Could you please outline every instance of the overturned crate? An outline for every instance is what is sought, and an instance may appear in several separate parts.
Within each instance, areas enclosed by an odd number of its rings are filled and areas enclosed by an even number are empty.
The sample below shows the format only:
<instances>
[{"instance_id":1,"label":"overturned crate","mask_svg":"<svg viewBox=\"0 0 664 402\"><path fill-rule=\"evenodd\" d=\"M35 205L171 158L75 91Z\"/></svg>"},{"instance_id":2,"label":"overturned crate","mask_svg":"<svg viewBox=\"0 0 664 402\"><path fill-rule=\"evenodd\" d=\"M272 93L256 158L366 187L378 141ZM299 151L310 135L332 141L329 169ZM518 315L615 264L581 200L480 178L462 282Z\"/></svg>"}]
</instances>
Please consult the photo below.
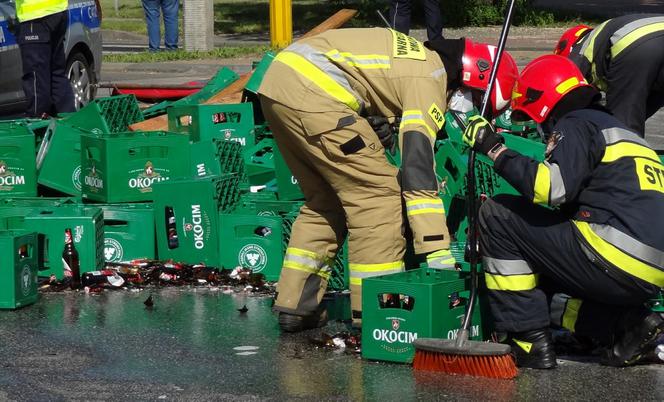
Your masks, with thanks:
<instances>
[{"instance_id":1,"label":"overturned crate","mask_svg":"<svg viewBox=\"0 0 664 402\"><path fill-rule=\"evenodd\" d=\"M104 226L104 257L106 262L119 262L145 258L150 259L156 258L155 226L154 209L152 203L133 203L129 204L103 204L97 205L103 210Z\"/></svg>"}]
</instances>

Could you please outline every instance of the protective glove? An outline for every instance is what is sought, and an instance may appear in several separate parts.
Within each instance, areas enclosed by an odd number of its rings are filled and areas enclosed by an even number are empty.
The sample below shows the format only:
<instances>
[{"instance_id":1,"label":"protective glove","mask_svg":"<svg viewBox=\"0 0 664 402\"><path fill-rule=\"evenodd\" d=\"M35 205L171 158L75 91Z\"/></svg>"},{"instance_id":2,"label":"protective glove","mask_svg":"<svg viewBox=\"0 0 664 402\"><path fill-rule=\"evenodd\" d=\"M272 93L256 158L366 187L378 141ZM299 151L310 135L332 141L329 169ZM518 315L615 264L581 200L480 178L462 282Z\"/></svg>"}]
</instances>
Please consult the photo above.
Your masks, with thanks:
<instances>
[{"instance_id":1,"label":"protective glove","mask_svg":"<svg viewBox=\"0 0 664 402\"><path fill-rule=\"evenodd\" d=\"M499 144L504 143L504 139L501 135L496 134L490 122L481 116L473 116L469 118L468 124L463 134L463 141L476 151L486 155Z\"/></svg>"},{"instance_id":2,"label":"protective glove","mask_svg":"<svg viewBox=\"0 0 664 402\"><path fill-rule=\"evenodd\" d=\"M452 255L449 249L443 249L445 250L440 250L427 254L427 264L429 268L454 270L456 261Z\"/></svg>"},{"instance_id":3,"label":"protective glove","mask_svg":"<svg viewBox=\"0 0 664 402\"><path fill-rule=\"evenodd\" d=\"M394 125L390 124L387 118L380 116L368 116L367 120L377 135L381 143L385 149L391 150L395 144L395 132Z\"/></svg>"}]
</instances>

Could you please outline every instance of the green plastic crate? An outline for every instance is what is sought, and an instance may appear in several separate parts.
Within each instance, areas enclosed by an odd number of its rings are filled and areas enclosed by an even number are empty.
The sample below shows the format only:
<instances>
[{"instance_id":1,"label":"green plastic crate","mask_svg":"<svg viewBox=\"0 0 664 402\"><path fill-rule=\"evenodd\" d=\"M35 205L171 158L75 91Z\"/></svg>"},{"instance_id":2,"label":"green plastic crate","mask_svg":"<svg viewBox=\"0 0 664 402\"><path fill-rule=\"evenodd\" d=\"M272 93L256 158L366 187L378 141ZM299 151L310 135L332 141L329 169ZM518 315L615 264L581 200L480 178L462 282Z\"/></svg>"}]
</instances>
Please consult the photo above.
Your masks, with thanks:
<instances>
[{"instance_id":1,"label":"green plastic crate","mask_svg":"<svg viewBox=\"0 0 664 402\"><path fill-rule=\"evenodd\" d=\"M237 266L251 269L255 273L262 273L268 281L278 281L282 266L284 251L282 240L282 216L266 216L231 214L219 214L219 239L220 263L225 268L231 269Z\"/></svg>"},{"instance_id":2,"label":"green plastic crate","mask_svg":"<svg viewBox=\"0 0 664 402\"><path fill-rule=\"evenodd\" d=\"M274 149L273 147L275 172L278 191L278 198L281 200L301 200L305 198L300 188L297 180L292 173L287 165L275 142Z\"/></svg>"},{"instance_id":3,"label":"green plastic crate","mask_svg":"<svg viewBox=\"0 0 664 402\"><path fill-rule=\"evenodd\" d=\"M0 309L15 309L35 303L38 299L37 281L38 257L38 248L37 233L32 233L9 231L0 232L0 249L2 253L0 257Z\"/></svg>"},{"instance_id":4,"label":"green plastic crate","mask_svg":"<svg viewBox=\"0 0 664 402\"><path fill-rule=\"evenodd\" d=\"M258 93L258 90L265 74L269 66L275 58L275 52L268 51L258 63L255 67L253 72L245 87L246 90L256 94Z\"/></svg>"},{"instance_id":5,"label":"green plastic crate","mask_svg":"<svg viewBox=\"0 0 664 402\"><path fill-rule=\"evenodd\" d=\"M80 195L81 189L80 175L81 171L81 135L85 134L90 132L60 121L52 120L40 145L37 156L37 183L69 195Z\"/></svg>"},{"instance_id":6,"label":"green plastic crate","mask_svg":"<svg viewBox=\"0 0 664 402\"><path fill-rule=\"evenodd\" d=\"M422 268L395 274L380 276L364 279L362 285L362 357L366 359L406 363L410 363L414 355L413 341L418 338L428 338L455 339L466 309L469 280L461 277L459 272ZM481 319L481 309L478 301L472 319L471 340L483 340L486 332ZM395 306L386 301L386 296L392 294L405 296L409 299L399 297ZM455 298L462 298L457 306L453 304Z\"/></svg>"},{"instance_id":7,"label":"green plastic crate","mask_svg":"<svg viewBox=\"0 0 664 402\"><path fill-rule=\"evenodd\" d=\"M209 176L198 178L173 180L160 183L155 187L155 199L154 206L157 237L157 247L159 259L172 259L183 262L192 263L203 263L214 266L219 264L219 227L218 223L219 213L227 213L234 209L239 199L239 179L237 175L230 174L222 176ZM169 247L167 228L167 211L172 208L178 240L178 245Z\"/></svg>"},{"instance_id":8,"label":"green plastic crate","mask_svg":"<svg viewBox=\"0 0 664 402\"><path fill-rule=\"evenodd\" d=\"M39 275L46 276L53 274L59 279L63 279L64 275L62 260L62 254L64 247L64 233L66 228L72 228L74 244L79 254L80 266L81 273L102 269L104 262L104 222L102 210L95 207L76 205L64 205L59 207L32 209L24 218L23 229L29 231L34 231L44 236L43 250L44 254L44 265L40 267Z\"/></svg>"},{"instance_id":9,"label":"green plastic crate","mask_svg":"<svg viewBox=\"0 0 664 402\"><path fill-rule=\"evenodd\" d=\"M187 138L177 134L156 131L158 132L131 132L103 135L86 134L82 136L81 169L82 195L83 199L107 203L150 201L154 199L153 184L174 178L190 176L190 161L188 152L183 152L189 145Z\"/></svg>"},{"instance_id":10,"label":"green plastic crate","mask_svg":"<svg viewBox=\"0 0 664 402\"><path fill-rule=\"evenodd\" d=\"M331 275L328 284L328 290L339 291L349 289L349 279L348 252L348 241L346 239L335 257L332 266ZM284 215L283 224L283 240L282 238L284 252L287 249L294 221L299 213L299 209L298 209Z\"/></svg>"},{"instance_id":11,"label":"green plastic crate","mask_svg":"<svg viewBox=\"0 0 664 402\"><path fill-rule=\"evenodd\" d=\"M145 120L139 107L135 96L133 95L122 95L95 99L78 111L69 115L62 120L72 126L103 134L116 133L126 131L131 124Z\"/></svg>"},{"instance_id":12,"label":"green plastic crate","mask_svg":"<svg viewBox=\"0 0 664 402\"><path fill-rule=\"evenodd\" d=\"M35 137L32 131L24 124L13 122L12 123L0 125L0 197L29 196L35 196L37 193L37 185L35 151Z\"/></svg>"},{"instance_id":13,"label":"green plastic crate","mask_svg":"<svg viewBox=\"0 0 664 402\"><path fill-rule=\"evenodd\" d=\"M241 195L237 207L232 213L259 215L262 216L283 216L291 214L297 214L303 203L302 201L285 201L277 200L275 193L263 191L254 193L245 193ZM295 218L291 217L291 220Z\"/></svg>"},{"instance_id":14,"label":"green plastic crate","mask_svg":"<svg viewBox=\"0 0 664 402\"><path fill-rule=\"evenodd\" d=\"M264 138L255 145L251 147L245 147L245 156L244 161L248 184L254 186L262 186L276 178L274 162L274 139Z\"/></svg>"},{"instance_id":15,"label":"green plastic crate","mask_svg":"<svg viewBox=\"0 0 664 402\"><path fill-rule=\"evenodd\" d=\"M156 259L156 241L154 209L151 203L139 203L137 204L105 204L97 205L103 210L104 226L104 257L107 262L129 261L142 258Z\"/></svg>"},{"instance_id":16,"label":"green plastic crate","mask_svg":"<svg viewBox=\"0 0 664 402\"><path fill-rule=\"evenodd\" d=\"M193 176L198 177L209 175L221 175L231 173L237 174L242 178L244 175L245 167L243 161L243 146L238 142L221 139L213 139L190 143L193 172Z\"/></svg>"},{"instance_id":17,"label":"green plastic crate","mask_svg":"<svg viewBox=\"0 0 664 402\"><path fill-rule=\"evenodd\" d=\"M253 107L251 103L242 103L238 104L218 104L196 105L175 106L168 109L169 131L187 134L192 142L206 141L217 138L236 141L243 145L253 145L255 141Z\"/></svg>"}]
</instances>

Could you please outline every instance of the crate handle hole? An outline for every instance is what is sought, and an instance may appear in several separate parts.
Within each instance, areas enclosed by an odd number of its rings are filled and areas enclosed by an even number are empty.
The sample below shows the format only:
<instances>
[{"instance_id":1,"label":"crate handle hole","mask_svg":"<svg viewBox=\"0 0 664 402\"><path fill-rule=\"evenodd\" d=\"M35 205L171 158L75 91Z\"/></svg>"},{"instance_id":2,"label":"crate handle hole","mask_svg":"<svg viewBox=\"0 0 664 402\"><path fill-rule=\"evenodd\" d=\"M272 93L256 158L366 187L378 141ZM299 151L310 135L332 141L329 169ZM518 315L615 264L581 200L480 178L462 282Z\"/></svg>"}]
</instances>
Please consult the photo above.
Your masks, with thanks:
<instances>
[{"instance_id":1,"label":"crate handle hole","mask_svg":"<svg viewBox=\"0 0 664 402\"><path fill-rule=\"evenodd\" d=\"M107 226L112 226L116 227L123 226L128 226L129 222L125 220L110 219L106 220L105 218L104 223L104 225Z\"/></svg>"},{"instance_id":2,"label":"crate handle hole","mask_svg":"<svg viewBox=\"0 0 664 402\"><path fill-rule=\"evenodd\" d=\"M24 260L22 259L31 258L33 255L33 248L31 244L24 244L20 245L17 251L17 253L19 257L19 259Z\"/></svg>"},{"instance_id":3,"label":"crate handle hole","mask_svg":"<svg viewBox=\"0 0 664 402\"><path fill-rule=\"evenodd\" d=\"M415 297L406 294L392 293L382 293L377 295L378 299L379 308L384 309L390 308L395 309L400 309L408 311L412 311L415 306Z\"/></svg>"}]
</instances>

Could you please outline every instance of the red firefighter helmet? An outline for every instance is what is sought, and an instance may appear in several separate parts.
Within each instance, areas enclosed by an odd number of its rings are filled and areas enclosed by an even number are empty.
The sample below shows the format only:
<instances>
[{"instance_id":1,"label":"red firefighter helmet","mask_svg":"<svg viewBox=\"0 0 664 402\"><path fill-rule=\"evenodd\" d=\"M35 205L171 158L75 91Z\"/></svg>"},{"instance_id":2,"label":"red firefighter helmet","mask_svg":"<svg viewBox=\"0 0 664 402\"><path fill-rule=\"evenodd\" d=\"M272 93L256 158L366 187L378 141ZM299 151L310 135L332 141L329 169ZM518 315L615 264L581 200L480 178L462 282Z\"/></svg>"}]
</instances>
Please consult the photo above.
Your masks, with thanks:
<instances>
[{"instance_id":1,"label":"red firefighter helmet","mask_svg":"<svg viewBox=\"0 0 664 402\"><path fill-rule=\"evenodd\" d=\"M592 27L584 24L581 24L568 29L567 29L560 38L554 50L554 54L560 55L566 57L569 55L572 48L577 42L592 30Z\"/></svg>"},{"instance_id":2,"label":"red firefighter helmet","mask_svg":"<svg viewBox=\"0 0 664 402\"><path fill-rule=\"evenodd\" d=\"M590 87L578 67L568 58L557 55L545 55L535 59L526 66L517 80L512 93L512 116L517 117L519 113L523 113L538 123L542 123L547 117L551 111L566 94L579 87Z\"/></svg>"},{"instance_id":3,"label":"red firefighter helmet","mask_svg":"<svg viewBox=\"0 0 664 402\"><path fill-rule=\"evenodd\" d=\"M462 85L467 87L483 91L487 89L489 78L494 64L497 47L482 43L476 43L466 37L464 53L462 59L462 75L461 73ZM509 95L518 76L518 68L515 61L509 53L505 51L501 60L498 71L495 84L490 97L490 104L492 108L493 115L496 116L509 105Z\"/></svg>"}]
</instances>

